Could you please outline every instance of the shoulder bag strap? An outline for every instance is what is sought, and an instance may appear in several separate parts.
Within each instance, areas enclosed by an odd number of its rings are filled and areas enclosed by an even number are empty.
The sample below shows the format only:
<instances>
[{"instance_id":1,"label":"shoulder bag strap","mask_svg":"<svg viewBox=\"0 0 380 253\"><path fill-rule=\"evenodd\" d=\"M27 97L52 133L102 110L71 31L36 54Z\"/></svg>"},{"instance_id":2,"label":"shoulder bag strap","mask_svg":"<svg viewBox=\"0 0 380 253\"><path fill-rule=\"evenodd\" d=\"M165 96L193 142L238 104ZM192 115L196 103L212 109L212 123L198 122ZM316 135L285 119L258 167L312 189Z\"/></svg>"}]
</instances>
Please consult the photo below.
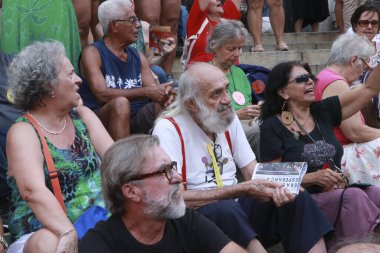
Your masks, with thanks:
<instances>
[{"instance_id":1,"label":"shoulder bag strap","mask_svg":"<svg viewBox=\"0 0 380 253\"><path fill-rule=\"evenodd\" d=\"M61 189L58 178L58 175L50 152L43 134L40 128L36 122L32 117L27 114L24 114L24 117L28 119L32 124L37 131L42 143L44 157L47 164L49 175L53 189L53 192L56 198L65 212L66 212L66 210L63 199Z\"/></svg>"},{"instance_id":2,"label":"shoulder bag strap","mask_svg":"<svg viewBox=\"0 0 380 253\"><path fill-rule=\"evenodd\" d=\"M185 190L187 189L186 184L186 158L184 142L182 134L180 129L176 121L175 121L173 117L169 117L165 119L169 120L172 123L176 130L179 136L181 142L182 160L182 174L183 182Z\"/></svg>"},{"instance_id":3,"label":"shoulder bag strap","mask_svg":"<svg viewBox=\"0 0 380 253\"><path fill-rule=\"evenodd\" d=\"M200 28L197 33L185 39L185 41L186 45L185 45L183 54L181 58L181 62L185 65L184 68L187 65L189 60L194 46L198 38L205 28L206 26L209 22L208 18L206 17Z\"/></svg>"}]
</instances>

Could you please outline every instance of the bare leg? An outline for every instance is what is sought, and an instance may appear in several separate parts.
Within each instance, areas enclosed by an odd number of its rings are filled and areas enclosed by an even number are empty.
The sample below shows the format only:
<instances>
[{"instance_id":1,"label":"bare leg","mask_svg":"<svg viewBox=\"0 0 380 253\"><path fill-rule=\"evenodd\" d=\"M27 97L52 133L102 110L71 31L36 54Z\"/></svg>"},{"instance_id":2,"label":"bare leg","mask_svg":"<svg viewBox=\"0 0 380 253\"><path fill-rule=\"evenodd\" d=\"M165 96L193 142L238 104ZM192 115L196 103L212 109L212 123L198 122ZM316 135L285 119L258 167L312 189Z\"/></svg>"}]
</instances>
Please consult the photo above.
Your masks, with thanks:
<instances>
[{"instance_id":1,"label":"bare leg","mask_svg":"<svg viewBox=\"0 0 380 253\"><path fill-rule=\"evenodd\" d=\"M42 228L36 232L29 238L25 244L23 252L26 253L33 253L37 252L42 253L51 253L56 251L58 243L58 239L57 235L56 235L47 229Z\"/></svg>"},{"instance_id":2,"label":"bare leg","mask_svg":"<svg viewBox=\"0 0 380 253\"><path fill-rule=\"evenodd\" d=\"M252 36L254 44L252 51L263 51L264 49L262 43L262 39L261 35L262 29L262 14L264 2L264 0L249 0L247 1L248 5L248 14L247 18L248 26Z\"/></svg>"},{"instance_id":3,"label":"bare leg","mask_svg":"<svg viewBox=\"0 0 380 253\"><path fill-rule=\"evenodd\" d=\"M311 24L312 32L318 32L319 30L319 22L316 22Z\"/></svg>"},{"instance_id":4,"label":"bare leg","mask_svg":"<svg viewBox=\"0 0 380 253\"><path fill-rule=\"evenodd\" d=\"M98 14L99 0L92 0L91 11L91 20L90 24L91 32L93 36L94 41L96 41L102 38L103 36L103 32L99 23L98 16Z\"/></svg>"},{"instance_id":5,"label":"bare leg","mask_svg":"<svg viewBox=\"0 0 380 253\"><path fill-rule=\"evenodd\" d=\"M91 8L92 0L72 0L72 2L74 6L77 18L78 25L80 38L80 41L82 48L88 45L88 39L90 27L91 17Z\"/></svg>"},{"instance_id":6,"label":"bare leg","mask_svg":"<svg viewBox=\"0 0 380 253\"><path fill-rule=\"evenodd\" d=\"M337 24L339 31L339 33L345 33L344 21L343 16L343 0L336 0L335 7L336 24Z\"/></svg>"},{"instance_id":7,"label":"bare leg","mask_svg":"<svg viewBox=\"0 0 380 253\"><path fill-rule=\"evenodd\" d=\"M294 28L296 33L301 32L303 21L303 20L304 19L301 18L297 19L297 20L294 25Z\"/></svg>"},{"instance_id":8,"label":"bare leg","mask_svg":"<svg viewBox=\"0 0 380 253\"><path fill-rule=\"evenodd\" d=\"M323 238L323 236L309 251L309 253L325 253L327 252L325 242Z\"/></svg>"},{"instance_id":9,"label":"bare leg","mask_svg":"<svg viewBox=\"0 0 380 253\"><path fill-rule=\"evenodd\" d=\"M257 239L253 239L248 245L246 249L249 253L267 253L267 252L262 245Z\"/></svg>"},{"instance_id":10,"label":"bare leg","mask_svg":"<svg viewBox=\"0 0 380 253\"><path fill-rule=\"evenodd\" d=\"M269 9L269 15L270 21L276 40L277 44L276 49L279 50L288 50L288 47L284 40L283 36L285 21L285 16L281 1L282 0L267 0L267 2Z\"/></svg>"},{"instance_id":11,"label":"bare leg","mask_svg":"<svg viewBox=\"0 0 380 253\"><path fill-rule=\"evenodd\" d=\"M130 117L130 103L126 98L122 97L117 98L113 99L104 105L99 111L98 115L103 124L111 136L115 141L127 137L130 133L130 123L129 125Z\"/></svg>"},{"instance_id":12,"label":"bare leg","mask_svg":"<svg viewBox=\"0 0 380 253\"><path fill-rule=\"evenodd\" d=\"M166 25L171 26L171 34L172 36L175 40L176 44L178 44L177 38L177 33L180 16L180 12L181 2L180 0L163 0L162 2L160 20L160 24L162 25ZM168 57L166 61L161 65L167 74L172 74L172 69L176 54L177 46L171 53Z\"/></svg>"}]
</instances>

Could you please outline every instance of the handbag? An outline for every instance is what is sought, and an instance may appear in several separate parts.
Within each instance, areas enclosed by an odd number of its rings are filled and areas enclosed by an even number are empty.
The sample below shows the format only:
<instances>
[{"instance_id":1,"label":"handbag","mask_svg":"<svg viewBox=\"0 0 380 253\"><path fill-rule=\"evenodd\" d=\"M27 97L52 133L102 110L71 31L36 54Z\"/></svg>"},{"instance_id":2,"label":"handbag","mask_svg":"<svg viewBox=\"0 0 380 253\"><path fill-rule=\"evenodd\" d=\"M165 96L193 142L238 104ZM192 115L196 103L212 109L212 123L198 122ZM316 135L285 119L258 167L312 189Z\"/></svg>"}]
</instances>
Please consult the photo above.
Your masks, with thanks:
<instances>
[{"instance_id":1,"label":"handbag","mask_svg":"<svg viewBox=\"0 0 380 253\"><path fill-rule=\"evenodd\" d=\"M66 212L66 208L63 199L61 189L58 178L58 174L55 167L54 162L44 136L43 133L35 120L28 114L24 114L24 117L29 120L36 130L41 140L42 144L43 152L44 156L47 166L54 194L56 198L65 212ZM104 208L96 205L92 205L83 213L79 216L77 220L73 224L77 232L78 238L79 240L85 235L87 231L95 226L97 222L108 219L108 211Z\"/></svg>"}]
</instances>

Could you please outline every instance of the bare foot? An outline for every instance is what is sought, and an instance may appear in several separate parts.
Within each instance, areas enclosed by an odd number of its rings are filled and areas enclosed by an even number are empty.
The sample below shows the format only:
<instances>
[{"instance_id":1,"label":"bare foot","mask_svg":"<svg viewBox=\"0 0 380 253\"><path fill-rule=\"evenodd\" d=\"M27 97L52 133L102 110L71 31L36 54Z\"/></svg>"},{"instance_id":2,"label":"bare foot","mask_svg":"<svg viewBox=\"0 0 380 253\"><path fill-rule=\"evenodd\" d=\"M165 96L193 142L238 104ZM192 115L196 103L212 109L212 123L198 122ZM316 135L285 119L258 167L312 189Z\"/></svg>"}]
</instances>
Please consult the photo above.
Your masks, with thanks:
<instances>
[{"instance_id":1,"label":"bare foot","mask_svg":"<svg viewBox=\"0 0 380 253\"><path fill-rule=\"evenodd\" d=\"M263 52L264 51L264 47L260 44L256 45L255 46L251 48L251 52Z\"/></svg>"},{"instance_id":2,"label":"bare foot","mask_svg":"<svg viewBox=\"0 0 380 253\"><path fill-rule=\"evenodd\" d=\"M281 51L289 51L289 49L286 43L284 42L282 42L277 45L276 46L276 50Z\"/></svg>"}]
</instances>

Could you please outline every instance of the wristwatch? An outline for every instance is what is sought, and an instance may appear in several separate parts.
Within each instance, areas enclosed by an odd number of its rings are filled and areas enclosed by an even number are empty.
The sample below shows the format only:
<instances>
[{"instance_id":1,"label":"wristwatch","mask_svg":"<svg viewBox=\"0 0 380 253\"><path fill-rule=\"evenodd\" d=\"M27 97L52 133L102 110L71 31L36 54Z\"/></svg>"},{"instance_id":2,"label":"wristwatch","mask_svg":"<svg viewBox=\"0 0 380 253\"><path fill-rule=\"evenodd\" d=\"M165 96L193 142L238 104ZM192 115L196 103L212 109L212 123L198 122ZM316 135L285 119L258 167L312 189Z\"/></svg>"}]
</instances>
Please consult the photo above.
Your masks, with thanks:
<instances>
[{"instance_id":1,"label":"wristwatch","mask_svg":"<svg viewBox=\"0 0 380 253\"><path fill-rule=\"evenodd\" d=\"M0 236L0 243L3 247L4 248L4 252L6 252L8 248L8 244L5 239L1 234Z\"/></svg>"}]
</instances>

